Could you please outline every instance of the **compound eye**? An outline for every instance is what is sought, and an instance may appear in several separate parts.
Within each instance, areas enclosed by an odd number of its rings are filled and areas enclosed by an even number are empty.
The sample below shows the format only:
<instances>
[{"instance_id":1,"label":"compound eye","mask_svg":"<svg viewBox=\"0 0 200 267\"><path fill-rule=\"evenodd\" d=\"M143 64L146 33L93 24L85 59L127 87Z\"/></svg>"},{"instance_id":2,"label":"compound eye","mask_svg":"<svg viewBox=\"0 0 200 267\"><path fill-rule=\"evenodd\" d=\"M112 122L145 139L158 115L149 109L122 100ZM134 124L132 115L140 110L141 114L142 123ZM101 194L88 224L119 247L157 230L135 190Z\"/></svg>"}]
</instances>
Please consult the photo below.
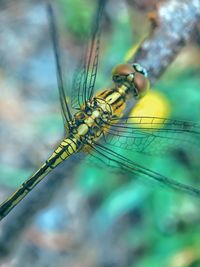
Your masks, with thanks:
<instances>
[{"instance_id":1,"label":"compound eye","mask_svg":"<svg viewBox=\"0 0 200 267\"><path fill-rule=\"evenodd\" d=\"M134 82L135 87L137 90L137 97L140 98L144 96L148 90L150 86L149 84L149 80L142 74L138 72L135 73Z\"/></svg>"},{"instance_id":2,"label":"compound eye","mask_svg":"<svg viewBox=\"0 0 200 267\"><path fill-rule=\"evenodd\" d=\"M129 75L134 73L135 71L132 65L128 64L121 64L117 65L114 69L113 67L112 74L112 78L115 83L119 84L125 82L127 78Z\"/></svg>"},{"instance_id":3,"label":"compound eye","mask_svg":"<svg viewBox=\"0 0 200 267\"><path fill-rule=\"evenodd\" d=\"M117 66L113 68L112 73L113 76L120 75L120 76L124 76L129 75L129 74L134 72L134 69L132 65L128 64L121 64L117 65Z\"/></svg>"},{"instance_id":4,"label":"compound eye","mask_svg":"<svg viewBox=\"0 0 200 267\"><path fill-rule=\"evenodd\" d=\"M148 73L146 69L141 66L140 64L136 63L135 63L132 65L135 71L143 75L147 78L148 77Z\"/></svg>"}]
</instances>

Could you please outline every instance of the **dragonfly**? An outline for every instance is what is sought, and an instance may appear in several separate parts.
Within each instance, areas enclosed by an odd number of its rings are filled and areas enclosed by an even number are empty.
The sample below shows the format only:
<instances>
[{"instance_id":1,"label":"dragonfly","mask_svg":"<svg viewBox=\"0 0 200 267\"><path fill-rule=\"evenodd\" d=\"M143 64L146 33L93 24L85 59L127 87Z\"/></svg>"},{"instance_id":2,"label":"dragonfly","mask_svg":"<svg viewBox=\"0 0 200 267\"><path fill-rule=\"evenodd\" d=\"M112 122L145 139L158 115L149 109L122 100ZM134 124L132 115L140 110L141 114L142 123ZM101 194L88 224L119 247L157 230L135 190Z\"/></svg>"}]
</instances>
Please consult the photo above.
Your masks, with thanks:
<instances>
[{"instance_id":1,"label":"dragonfly","mask_svg":"<svg viewBox=\"0 0 200 267\"><path fill-rule=\"evenodd\" d=\"M106 0L99 0L96 13L93 19L91 34L90 39L85 52L79 63L74 75L71 91L71 104L66 97L66 89L64 85L63 72L61 61L61 50L59 42L57 25L54 10L51 4L47 4L47 10L50 34L53 46L59 95L65 130L65 136L50 156L34 174L29 178L9 197L0 206L0 219L1 221L36 185L60 164L71 157L73 154L82 152L90 155L90 158L109 166L126 172L145 177L158 182L170 188L181 191L200 198L200 189L179 182L175 180L162 175L139 164L117 152L112 147L119 147L123 150L135 150L138 152L149 154L154 154L152 143L166 144L170 141L175 145L177 140L183 144L189 140L188 136L193 136L199 140L200 134L200 126L196 123L165 118L149 117L139 117L135 122L133 116L124 117L124 113L129 100L142 98L146 93L150 86L147 71L140 64L136 63L131 64L125 63L115 66L112 71L112 85L108 88L94 95L96 78L98 69L101 33L101 24L103 15L105 8ZM162 152L162 146L159 147L156 152ZM71 111L72 108L76 110L73 115Z\"/></svg>"}]
</instances>

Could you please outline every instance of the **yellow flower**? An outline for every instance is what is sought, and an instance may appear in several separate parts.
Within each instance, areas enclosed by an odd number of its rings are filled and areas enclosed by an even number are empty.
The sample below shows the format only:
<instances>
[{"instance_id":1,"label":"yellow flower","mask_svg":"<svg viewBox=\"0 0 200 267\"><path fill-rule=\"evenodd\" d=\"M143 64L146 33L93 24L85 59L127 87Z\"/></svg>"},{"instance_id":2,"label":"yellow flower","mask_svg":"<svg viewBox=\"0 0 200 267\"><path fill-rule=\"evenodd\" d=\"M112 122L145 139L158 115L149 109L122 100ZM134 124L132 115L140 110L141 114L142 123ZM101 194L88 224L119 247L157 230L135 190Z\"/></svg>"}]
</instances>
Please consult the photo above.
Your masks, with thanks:
<instances>
[{"instance_id":1,"label":"yellow flower","mask_svg":"<svg viewBox=\"0 0 200 267\"><path fill-rule=\"evenodd\" d=\"M140 99L132 110L129 116L134 117L130 119L129 118L129 122L138 123L138 127L145 128L152 128L152 117L153 119L153 127L155 130L162 127L162 124L163 118L168 118L170 114L171 109L170 108L170 104L168 100L165 95L157 91L150 90L147 93L142 99Z\"/></svg>"}]
</instances>

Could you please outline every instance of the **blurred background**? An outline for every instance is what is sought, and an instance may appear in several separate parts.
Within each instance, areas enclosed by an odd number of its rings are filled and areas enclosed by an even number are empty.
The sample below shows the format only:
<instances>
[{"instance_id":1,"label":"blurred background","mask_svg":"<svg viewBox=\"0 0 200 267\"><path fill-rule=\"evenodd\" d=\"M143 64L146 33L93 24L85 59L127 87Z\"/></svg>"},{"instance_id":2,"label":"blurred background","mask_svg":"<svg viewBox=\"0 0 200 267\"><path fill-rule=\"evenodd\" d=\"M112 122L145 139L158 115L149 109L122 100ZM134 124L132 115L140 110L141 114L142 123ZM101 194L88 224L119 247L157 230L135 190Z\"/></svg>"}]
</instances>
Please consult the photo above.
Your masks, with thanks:
<instances>
[{"instance_id":1,"label":"blurred background","mask_svg":"<svg viewBox=\"0 0 200 267\"><path fill-rule=\"evenodd\" d=\"M185 194L165 188L135 176L107 168L101 168L74 157L68 162L63 163L54 174L39 185L0 224L0 267L13 266L26 267L97 266L108 267L115 266L158 267L200 267L200 223L199 200ZM49 31L45 1L2 1L0 3L0 154L0 201L2 202L46 160L63 136L64 131L59 102L54 59ZM109 0L106 6L102 29L100 61L96 88L107 88L111 83L111 70L115 65L125 61L150 31L151 24L148 18L149 12L156 11L156 1L141 1ZM199 122L200 108L200 36L197 30L192 40L188 43L152 89L154 93L152 104L157 100L164 110L163 116L182 120ZM96 7L96 1L88 0L59 0L53 3L56 14L62 51L63 70L67 93L70 99L70 85L76 65L81 56L82 48L86 42L91 23L91 19ZM148 157L141 154L123 151L123 155L149 168L174 179L195 186L200 185L199 168L199 147L183 146L174 147L169 155L162 157Z\"/></svg>"}]
</instances>

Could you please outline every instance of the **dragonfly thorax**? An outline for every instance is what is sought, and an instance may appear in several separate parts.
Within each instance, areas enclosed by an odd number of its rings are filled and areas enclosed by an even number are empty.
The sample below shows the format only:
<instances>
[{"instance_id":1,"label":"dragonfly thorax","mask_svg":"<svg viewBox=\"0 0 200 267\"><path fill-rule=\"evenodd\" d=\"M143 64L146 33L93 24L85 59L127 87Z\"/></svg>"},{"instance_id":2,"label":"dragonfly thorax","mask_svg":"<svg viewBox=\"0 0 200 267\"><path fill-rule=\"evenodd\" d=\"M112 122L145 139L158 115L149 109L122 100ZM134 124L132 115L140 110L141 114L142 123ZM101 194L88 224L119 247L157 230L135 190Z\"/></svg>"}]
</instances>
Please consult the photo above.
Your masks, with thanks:
<instances>
[{"instance_id":1,"label":"dragonfly thorax","mask_svg":"<svg viewBox=\"0 0 200 267\"><path fill-rule=\"evenodd\" d=\"M74 115L74 119L71 121L70 132L73 137L78 141L79 141L83 144L91 143L96 140L102 135L104 131L105 125L109 123L111 118L112 118L112 110L109 104L103 99L97 98L95 97L88 101L87 101L85 105Z\"/></svg>"}]
</instances>

